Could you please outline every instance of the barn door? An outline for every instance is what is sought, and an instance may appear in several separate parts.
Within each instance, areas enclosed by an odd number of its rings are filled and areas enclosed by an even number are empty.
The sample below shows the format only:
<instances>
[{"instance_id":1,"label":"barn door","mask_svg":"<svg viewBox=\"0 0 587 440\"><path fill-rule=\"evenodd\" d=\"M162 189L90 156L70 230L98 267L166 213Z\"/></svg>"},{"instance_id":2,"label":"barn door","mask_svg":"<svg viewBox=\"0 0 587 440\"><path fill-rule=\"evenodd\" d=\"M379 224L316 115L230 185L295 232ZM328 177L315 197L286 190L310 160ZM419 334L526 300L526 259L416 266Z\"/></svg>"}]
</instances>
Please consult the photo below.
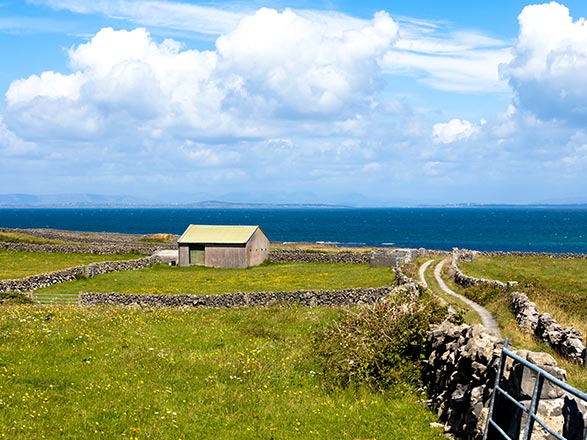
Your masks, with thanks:
<instances>
[{"instance_id":1,"label":"barn door","mask_svg":"<svg viewBox=\"0 0 587 440\"><path fill-rule=\"evenodd\" d=\"M190 246L190 265L205 265L205 250L204 246Z\"/></svg>"}]
</instances>

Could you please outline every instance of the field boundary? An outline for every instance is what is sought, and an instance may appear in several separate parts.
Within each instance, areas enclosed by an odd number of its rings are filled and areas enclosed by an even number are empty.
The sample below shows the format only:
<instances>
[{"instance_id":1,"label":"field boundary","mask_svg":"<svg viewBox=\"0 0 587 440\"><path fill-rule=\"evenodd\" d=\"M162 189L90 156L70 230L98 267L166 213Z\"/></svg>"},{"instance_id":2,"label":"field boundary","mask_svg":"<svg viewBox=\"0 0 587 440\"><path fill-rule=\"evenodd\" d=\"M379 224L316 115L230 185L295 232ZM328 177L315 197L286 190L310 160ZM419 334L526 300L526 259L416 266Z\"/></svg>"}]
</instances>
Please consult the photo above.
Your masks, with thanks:
<instances>
[{"instance_id":1,"label":"field boundary","mask_svg":"<svg viewBox=\"0 0 587 440\"><path fill-rule=\"evenodd\" d=\"M76 266L56 271L16 279L0 280L0 292L6 292L10 291L19 292L27 292L76 279L112 272L141 269L155 265L162 261L159 257L153 256L148 257L128 260L99 262Z\"/></svg>"},{"instance_id":2,"label":"field boundary","mask_svg":"<svg viewBox=\"0 0 587 440\"><path fill-rule=\"evenodd\" d=\"M539 313L534 303L530 301L525 294L518 292L512 292L510 306L518 326L521 330L531 334L538 340L546 343L560 355L571 362L587 364L587 349L581 332L572 326L562 327L549 313ZM508 291L518 283L512 280L505 283L500 281L477 278L466 275L459 269L457 264L461 257L469 258L475 253L471 251L454 249L452 256L451 266L455 273L455 282L463 287L482 285L496 286Z\"/></svg>"},{"instance_id":3,"label":"field boundary","mask_svg":"<svg viewBox=\"0 0 587 440\"><path fill-rule=\"evenodd\" d=\"M80 306L113 305L151 307L198 307L221 308L256 307L264 307L280 303L296 303L309 306L333 306L371 304L390 295L396 294L400 290L409 290L409 287L397 287L367 288L355 288L339 290L310 290L263 292L241 292L211 295L176 294L172 295L154 294L92 293L81 293L79 302Z\"/></svg>"}]
</instances>

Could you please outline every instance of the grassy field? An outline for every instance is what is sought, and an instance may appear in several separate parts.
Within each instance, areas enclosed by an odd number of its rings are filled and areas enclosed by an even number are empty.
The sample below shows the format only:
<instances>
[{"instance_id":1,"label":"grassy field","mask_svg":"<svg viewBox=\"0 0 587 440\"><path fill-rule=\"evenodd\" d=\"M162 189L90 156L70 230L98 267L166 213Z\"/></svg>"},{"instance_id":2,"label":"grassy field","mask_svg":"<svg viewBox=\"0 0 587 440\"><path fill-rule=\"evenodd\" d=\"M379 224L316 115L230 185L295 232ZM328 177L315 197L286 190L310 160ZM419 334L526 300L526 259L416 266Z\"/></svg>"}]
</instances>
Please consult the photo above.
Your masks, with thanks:
<instances>
[{"instance_id":1,"label":"grassy field","mask_svg":"<svg viewBox=\"0 0 587 440\"><path fill-rule=\"evenodd\" d=\"M0 232L0 242L2 242L32 244L73 244L70 242L59 240L46 238L42 237L38 237L30 234L19 232L10 232Z\"/></svg>"},{"instance_id":2,"label":"grassy field","mask_svg":"<svg viewBox=\"0 0 587 440\"><path fill-rule=\"evenodd\" d=\"M587 329L585 318L587 314L587 259L560 259L544 257L508 257L480 257L473 263L460 263L459 265L464 272L473 276L506 281L513 280L521 283L515 289L526 292L530 299L535 302L540 311L550 313L564 325L572 325L580 329L585 333Z\"/></svg>"},{"instance_id":3,"label":"grassy field","mask_svg":"<svg viewBox=\"0 0 587 440\"><path fill-rule=\"evenodd\" d=\"M521 282L514 290L526 292L541 312L551 313L562 325L571 325L579 329L585 334L587 324L581 311L584 306L585 296L581 296L580 290L571 288L581 283L570 283L568 288L564 280L579 276L578 269L582 266L587 269L587 260L562 260L537 257L479 257L475 263L459 263L459 267L468 275L490 279L498 279L504 281L516 280ZM536 351L542 351L552 354L557 360L559 366L567 371L569 384L587 392L587 371L582 366L568 362L553 352L547 344L539 342L529 334L521 331L517 325L510 307L510 294L497 289L478 287L465 289L457 285L444 273L444 279L450 288L480 303L490 311L498 322L503 336L510 338L513 347ZM569 297L576 297L575 307L561 308L560 304L568 304ZM556 287L565 288L566 292L551 290Z\"/></svg>"},{"instance_id":4,"label":"grassy field","mask_svg":"<svg viewBox=\"0 0 587 440\"><path fill-rule=\"evenodd\" d=\"M587 299L587 259L562 259L543 257L517 257L506 256L502 257L478 257L474 263L462 262L458 264L464 272L473 276L505 281L514 280L522 282L538 282L545 285L554 290L563 292L576 293Z\"/></svg>"},{"instance_id":5,"label":"grassy field","mask_svg":"<svg viewBox=\"0 0 587 440\"><path fill-rule=\"evenodd\" d=\"M371 268L367 265L343 264L294 263L290 264L270 264L244 269L221 269L192 266L184 267L161 265L136 271L122 272L101 275L91 279L71 281L67 283L37 290L41 293L58 293L100 292L107 293L111 292L145 294L215 294L239 292L308 290L313 289L334 290L355 287L379 287L391 285L394 279L394 273L388 268Z\"/></svg>"},{"instance_id":6,"label":"grassy field","mask_svg":"<svg viewBox=\"0 0 587 440\"><path fill-rule=\"evenodd\" d=\"M337 310L286 306L261 309L203 310L10 306L0 310L0 438L37 439L117 438L136 439L309 439L442 439L441 431L428 426L436 418L419 400L422 396L409 386L378 393L366 387L335 389L324 386L320 370L311 350L311 335L335 317Z\"/></svg>"},{"instance_id":7,"label":"grassy field","mask_svg":"<svg viewBox=\"0 0 587 440\"><path fill-rule=\"evenodd\" d=\"M108 261L132 259L141 257L135 254L123 254L103 255L80 253L42 253L4 250L0 250L0 279L13 279L25 277L31 275L49 272L89 263L101 261Z\"/></svg>"}]
</instances>

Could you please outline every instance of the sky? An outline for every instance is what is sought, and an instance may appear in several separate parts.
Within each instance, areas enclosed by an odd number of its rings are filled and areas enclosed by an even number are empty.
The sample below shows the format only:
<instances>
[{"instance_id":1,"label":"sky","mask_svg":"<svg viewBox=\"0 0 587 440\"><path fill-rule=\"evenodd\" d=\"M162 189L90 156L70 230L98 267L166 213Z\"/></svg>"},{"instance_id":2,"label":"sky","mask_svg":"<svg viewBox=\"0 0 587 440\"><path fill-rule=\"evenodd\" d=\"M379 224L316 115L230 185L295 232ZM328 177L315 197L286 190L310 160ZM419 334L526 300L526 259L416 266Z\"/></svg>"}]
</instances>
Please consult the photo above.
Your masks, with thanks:
<instances>
[{"instance_id":1,"label":"sky","mask_svg":"<svg viewBox=\"0 0 587 440\"><path fill-rule=\"evenodd\" d=\"M420 0L402 1L284 1L48 0L0 1L0 194L90 194L124 195L145 203L186 203L207 200L259 203L320 203L365 206L404 206L463 203L587 203L587 2L580 0L540 3L506 0L488 2Z\"/></svg>"}]
</instances>

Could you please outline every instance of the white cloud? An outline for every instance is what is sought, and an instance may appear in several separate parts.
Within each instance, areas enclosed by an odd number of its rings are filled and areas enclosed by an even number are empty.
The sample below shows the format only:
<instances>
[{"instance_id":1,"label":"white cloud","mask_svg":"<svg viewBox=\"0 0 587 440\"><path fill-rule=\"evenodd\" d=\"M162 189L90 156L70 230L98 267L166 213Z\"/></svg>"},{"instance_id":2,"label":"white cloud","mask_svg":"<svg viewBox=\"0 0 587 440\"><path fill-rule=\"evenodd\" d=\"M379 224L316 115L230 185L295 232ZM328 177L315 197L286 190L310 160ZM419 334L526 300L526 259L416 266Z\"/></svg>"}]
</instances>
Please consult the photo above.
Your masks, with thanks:
<instances>
[{"instance_id":1,"label":"white cloud","mask_svg":"<svg viewBox=\"0 0 587 440\"><path fill-rule=\"evenodd\" d=\"M557 119L580 124L587 120L587 24L583 18L573 21L568 8L556 2L526 6L518 17L520 28L518 39L514 49L514 60L501 66L501 73L515 91L517 98L517 105L529 110L539 117L545 119Z\"/></svg>"},{"instance_id":2,"label":"white cloud","mask_svg":"<svg viewBox=\"0 0 587 440\"><path fill-rule=\"evenodd\" d=\"M7 128L1 115L0 118L0 156L15 156L29 153L35 149L35 145L33 143L22 140L14 133Z\"/></svg>"},{"instance_id":3,"label":"white cloud","mask_svg":"<svg viewBox=\"0 0 587 440\"><path fill-rule=\"evenodd\" d=\"M240 99L262 101L265 106L279 112L302 114L314 114L338 112L347 108L349 104L368 104L370 95L378 88L375 79L378 71L377 58L385 52L394 41L398 30L397 24L385 12L377 13L371 22L363 23L358 28L341 31L338 26L333 30L328 25L305 18L288 9L281 13L271 9L263 8L252 16L243 19L235 30L217 40L217 47L219 70L237 83L233 95Z\"/></svg>"},{"instance_id":4,"label":"white cloud","mask_svg":"<svg viewBox=\"0 0 587 440\"><path fill-rule=\"evenodd\" d=\"M379 90L377 58L389 48L397 33L397 24L385 13L377 13L371 21L342 22L340 18L332 28L322 21L313 21L288 10L281 12L264 8L242 20L234 30L218 39L216 51L187 50L180 43L167 39L158 44L143 27L130 31L104 28L87 42L69 50L69 60L73 73L46 72L12 82L6 94L8 123L23 133L51 133L55 136L94 137L125 136L136 141L137 135L184 136L201 139L223 137L275 137L283 130L291 132L290 118L306 119L310 125L298 124L298 129L315 131L320 117L332 118L332 129L350 130L349 121L357 120L356 111L369 108L375 92ZM351 23L359 27L349 29Z\"/></svg>"},{"instance_id":5,"label":"white cloud","mask_svg":"<svg viewBox=\"0 0 587 440\"><path fill-rule=\"evenodd\" d=\"M93 0L34 0L35 3L44 4L54 9L65 10L80 14L101 14L113 18L126 20L146 26L152 26L177 29L215 35L231 31L245 14L211 7L172 1L130 1L108 0L97 1Z\"/></svg>"},{"instance_id":6,"label":"white cloud","mask_svg":"<svg viewBox=\"0 0 587 440\"><path fill-rule=\"evenodd\" d=\"M446 123L437 123L433 125L432 134L433 142L437 144L448 144L462 140L467 139L476 134L480 131L479 127L466 120L457 119L453 119Z\"/></svg>"},{"instance_id":7,"label":"white cloud","mask_svg":"<svg viewBox=\"0 0 587 440\"><path fill-rule=\"evenodd\" d=\"M385 72L392 74L402 74L419 76L421 81L436 89L449 91L470 92L504 92L508 90L506 82L499 78L498 66L512 58L509 42L489 37L478 32L470 31L454 31L446 24L410 19L404 19L399 22L401 27L398 42L383 57L381 64Z\"/></svg>"}]
</instances>

